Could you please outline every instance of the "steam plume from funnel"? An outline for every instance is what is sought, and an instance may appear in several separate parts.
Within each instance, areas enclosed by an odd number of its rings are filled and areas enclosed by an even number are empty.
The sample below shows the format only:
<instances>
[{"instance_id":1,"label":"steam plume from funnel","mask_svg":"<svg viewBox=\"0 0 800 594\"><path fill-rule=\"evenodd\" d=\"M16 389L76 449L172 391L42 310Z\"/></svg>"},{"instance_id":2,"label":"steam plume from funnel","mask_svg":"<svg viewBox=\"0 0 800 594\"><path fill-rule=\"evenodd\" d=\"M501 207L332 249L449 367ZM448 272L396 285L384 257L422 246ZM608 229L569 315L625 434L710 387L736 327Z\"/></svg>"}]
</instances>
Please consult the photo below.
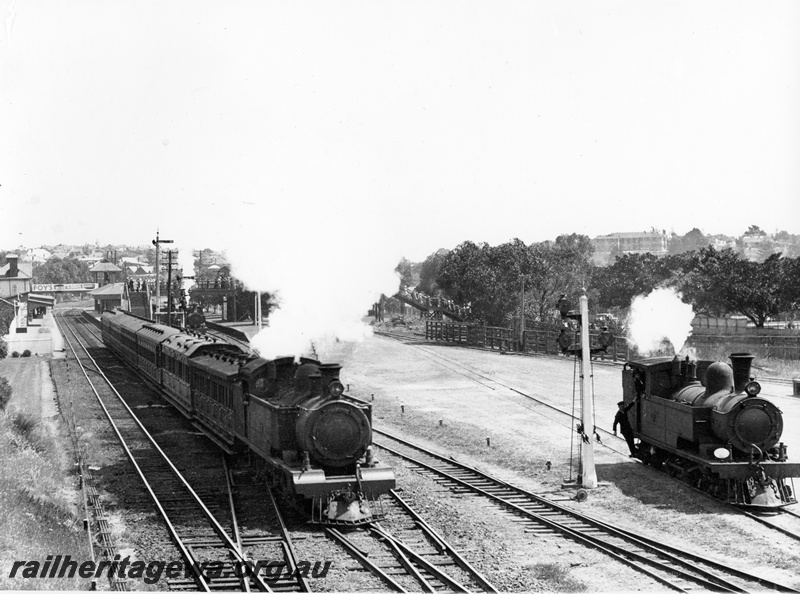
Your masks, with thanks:
<instances>
[{"instance_id":1,"label":"steam plume from funnel","mask_svg":"<svg viewBox=\"0 0 800 594\"><path fill-rule=\"evenodd\" d=\"M194 279L186 277L195 275L194 264L194 251L192 248L182 244L178 249L178 255L177 262L178 268L183 272L182 289L188 291L195 283Z\"/></svg>"},{"instance_id":2,"label":"steam plume from funnel","mask_svg":"<svg viewBox=\"0 0 800 594\"><path fill-rule=\"evenodd\" d=\"M248 250L239 244L225 251L231 263L233 276L242 281L248 289L272 293L275 297L279 307L270 313L267 326L251 340L253 345L264 358L309 355L312 346L323 354L326 344L336 341L358 341L371 334L371 328L362 321L370 306L378 300L381 294L392 295L397 291L399 280L394 270L401 257L391 249L385 247L380 237L362 231L358 236L320 230L311 237L305 232L291 238L282 234L264 238ZM279 236L283 245L276 245Z\"/></svg>"},{"instance_id":3,"label":"steam plume from funnel","mask_svg":"<svg viewBox=\"0 0 800 594\"><path fill-rule=\"evenodd\" d=\"M692 306L681 301L681 294L670 288L655 289L648 296L636 296L631 304L628 333L630 339L642 354L649 354L659 349L664 339L668 340L676 353L681 350L692 331L691 322L694 317Z\"/></svg>"}]
</instances>

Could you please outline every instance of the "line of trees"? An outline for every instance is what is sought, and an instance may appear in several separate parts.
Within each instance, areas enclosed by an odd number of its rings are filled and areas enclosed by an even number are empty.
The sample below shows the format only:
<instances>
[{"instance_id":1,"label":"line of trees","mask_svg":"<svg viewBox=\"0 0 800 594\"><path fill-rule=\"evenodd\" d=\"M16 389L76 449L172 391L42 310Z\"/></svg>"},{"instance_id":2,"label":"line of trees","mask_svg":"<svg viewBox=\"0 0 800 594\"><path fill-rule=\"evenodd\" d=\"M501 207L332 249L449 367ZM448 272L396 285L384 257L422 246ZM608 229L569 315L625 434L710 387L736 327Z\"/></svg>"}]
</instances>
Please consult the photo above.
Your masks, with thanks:
<instances>
[{"instance_id":1,"label":"line of trees","mask_svg":"<svg viewBox=\"0 0 800 594\"><path fill-rule=\"evenodd\" d=\"M519 314L521 290L524 282L526 317L544 322L555 315L555 304L562 293L575 297L585 288L595 311L627 309L635 295L646 294L659 287L674 287L696 312L716 316L743 314L758 327L763 327L768 319L800 307L800 258L787 258L774 253L761 262L749 262L732 249L718 250L709 246L660 257L649 254L628 254L619 256L610 267L597 267L592 262L593 247L587 236L572 234L528 245L518 239L496 246L465 241L451 251L439 250L418 266L418 289L433 296L438 294L462 304L470 304L473 320L496 326L508 326ZM408 285L414 265L404 260L397 268Z\"/></svg>"},{"instance_id":2,"label":"line of trees","mask_svg":"<svg viewBox=\"0 0 800 594\"><path fill-rule=\"evenodd\" d=\"M84 283L93 281L88 264L76 258L65 258L53 257L43 263L36 266L33 275L35 282L44 284L71 283Z\"/></svg>"}]
</instances>

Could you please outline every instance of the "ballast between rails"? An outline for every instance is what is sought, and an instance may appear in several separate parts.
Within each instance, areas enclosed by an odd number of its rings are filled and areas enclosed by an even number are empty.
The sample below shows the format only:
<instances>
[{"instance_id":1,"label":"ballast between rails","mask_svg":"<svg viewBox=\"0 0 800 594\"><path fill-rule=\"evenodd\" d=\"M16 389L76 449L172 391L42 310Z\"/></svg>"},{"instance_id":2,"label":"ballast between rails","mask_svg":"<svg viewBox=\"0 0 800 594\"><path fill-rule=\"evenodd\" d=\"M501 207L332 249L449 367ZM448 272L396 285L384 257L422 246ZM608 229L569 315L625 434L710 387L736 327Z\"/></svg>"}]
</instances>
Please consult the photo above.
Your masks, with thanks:
<instances>
[{"instance_id":1,"label":"ballast between rails","mask_svg":"<svg viewBox=\"0 0 800 594\"><path fill-rule=\"evenodd\" d=\"M348 394L339 379L340 365L306 358L285 357L267 360L243 351L240 347L201 335L158 324L117 311L104 313L101 320L103 341L121 360L136 370L211 439L230 453L252 451L286 492L310 501L312 523L338 525L352 525L372 522L380 516L379 497L395 486L394 471L373 458L371 444L371 404Z\"/></svg>"},{"instance_id":2,"label":"ballast between rails","mask_svg":"<svg viewBox=\"0 0 800 594\"><path fill-rule=\"evenodd\" d=\"M192 570L199 587L205 591L211 591L209 583L201 571L193 556L181 537L138 462L121 432L117 422L104 402L73 345L72 341L59 325L69 347L118 439L121 445L166 525L171 538L179 550L184 560ZM97 373L111 390L127 414L127 418L134 421L134 424L189 494L202 512L213 529L224 543L229 551L244 567L252 562L243 556L202 500L157 443L109 380L74 330L70 327L70 332L79 346L84 350L86 356L92 363ZM254 581L261 591L271 591L268 585L258 576L253 576Z\"/></svg>"},{"instance_id":3,"label":"ballast between rails","mask_svg":"<svg viewBox=\"0 0 800 594\"><path fill-rule=\"evenodd\" d=\"M516 514L521 515L586 545L599 550L649 576L672 589L683 589L674 580L665 578L664 574L676 576L680 581L698 584L707 589L727 591L741 591L741 586L700 568L700 564L741 579L757 583L773 590L785 592L798 592L792 588L680 549L673 548L589 517L463 464L442 456L400 437L375 429L378 434L432 458L435 462L426 462L377 441L377 446L467 491L471 491L492 500ZM598 530L606 537L593 535L586 527Z\"/></svg>"}]
</instances>

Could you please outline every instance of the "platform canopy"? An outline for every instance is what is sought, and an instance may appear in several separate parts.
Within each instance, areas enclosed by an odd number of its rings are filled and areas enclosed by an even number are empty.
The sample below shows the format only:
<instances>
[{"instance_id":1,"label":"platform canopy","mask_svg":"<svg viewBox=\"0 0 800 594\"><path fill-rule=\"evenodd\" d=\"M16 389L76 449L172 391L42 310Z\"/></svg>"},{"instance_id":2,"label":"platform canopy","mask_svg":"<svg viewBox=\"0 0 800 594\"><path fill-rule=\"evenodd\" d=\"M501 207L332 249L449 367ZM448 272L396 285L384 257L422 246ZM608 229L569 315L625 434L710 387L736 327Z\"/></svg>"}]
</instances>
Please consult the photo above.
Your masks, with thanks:
<instances>
[{"instance_id":1,"label":"platform canopy","mask_svg":"<svg viewBox=\"0 0 800 594\"><path fill-rule=\"evenodd\" d=\"M89 292L88 294L96 298L104 299L115 298L119 298L123 295L124 289L124 283L111 283Z\"/></svg>"},{"instance_id":2,"label":"platform canopy","mask_svg":"<svg viewBox=\"0 0 800 594\"><path fill-rule=\"evenodd\" d=\"M51 296L46 295L42 295L29 293L27 297L27 303L30 305L35 305L39 306L43 305L49 307L53 307L55 303L55 298Z\"/></svg>"}]
</instances>

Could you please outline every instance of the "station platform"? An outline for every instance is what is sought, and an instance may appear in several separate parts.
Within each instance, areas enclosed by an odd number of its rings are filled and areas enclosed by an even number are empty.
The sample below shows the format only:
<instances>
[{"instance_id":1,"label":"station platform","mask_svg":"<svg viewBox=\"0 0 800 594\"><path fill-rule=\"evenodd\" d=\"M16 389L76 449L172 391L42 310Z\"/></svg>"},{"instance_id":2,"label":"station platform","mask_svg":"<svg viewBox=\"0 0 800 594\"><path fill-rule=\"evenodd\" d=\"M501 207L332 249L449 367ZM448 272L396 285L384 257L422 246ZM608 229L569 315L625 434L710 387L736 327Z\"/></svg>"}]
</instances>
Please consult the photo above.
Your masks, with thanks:
<instances>
[{"instance_id":1,"label":"station platform","mask_svg":"<svg viewBox=\"0 0 800 594\"><path fill-rule=\"evenodd\" d=\"M56 359L65 357L65 348L63 338L55 322L52 311L49 311L40 318L36 318L26 323L26 332L17 332L19 319L27 315L27 309L22 307L10 326L8 335L4 337L8 348L8 358L15 352L21 354L26 350L30 351L31 355L40 356L51 356Z\"/></svg>"}]
</instances>

